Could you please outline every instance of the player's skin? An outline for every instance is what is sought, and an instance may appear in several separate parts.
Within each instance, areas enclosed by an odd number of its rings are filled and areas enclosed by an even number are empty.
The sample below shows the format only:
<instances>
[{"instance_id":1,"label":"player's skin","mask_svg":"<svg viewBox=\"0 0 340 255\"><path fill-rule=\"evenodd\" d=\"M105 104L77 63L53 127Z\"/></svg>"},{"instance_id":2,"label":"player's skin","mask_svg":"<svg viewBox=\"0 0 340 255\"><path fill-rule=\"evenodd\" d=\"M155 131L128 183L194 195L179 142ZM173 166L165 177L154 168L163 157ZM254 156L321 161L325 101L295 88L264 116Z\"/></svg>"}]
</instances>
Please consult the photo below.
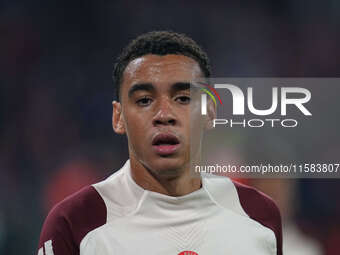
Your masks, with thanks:
<instances>
[{"instance_id":1,"label":"player's skin","mask_svg":"<svg viewBox=\"0 0 340 255\"><path fill-rule=\"evenodd\" d=\"M201 179L193 177L190 171L190 125L197 127L201 125L201 116L197 113L197 119L190 118L190 109L200 109L199 105L194 105L197 101L190 100L190 90L188 86L191 81L201 79L203 75L198 63L187 56L171 54L163 56L149 54L135 59L129 63L124 71L120 92L120 102L114 101L112 123L114 131L119 134L126 134L128 138L128 145L132 177L136 183L144 189L172 196L182 196L197 190L201 187ZM171 145L161 144L153 144L158 138L162 140L165 136L170 136L171 140L176 140L176 144ZM200 148L203 128L195 128L196 145L192 148ZM208 106L208 115L211 120L214 109ZM209 117L205 121L209 123ZM204 126L209 126L205 122Z\"/></svg>"}]
</instances>

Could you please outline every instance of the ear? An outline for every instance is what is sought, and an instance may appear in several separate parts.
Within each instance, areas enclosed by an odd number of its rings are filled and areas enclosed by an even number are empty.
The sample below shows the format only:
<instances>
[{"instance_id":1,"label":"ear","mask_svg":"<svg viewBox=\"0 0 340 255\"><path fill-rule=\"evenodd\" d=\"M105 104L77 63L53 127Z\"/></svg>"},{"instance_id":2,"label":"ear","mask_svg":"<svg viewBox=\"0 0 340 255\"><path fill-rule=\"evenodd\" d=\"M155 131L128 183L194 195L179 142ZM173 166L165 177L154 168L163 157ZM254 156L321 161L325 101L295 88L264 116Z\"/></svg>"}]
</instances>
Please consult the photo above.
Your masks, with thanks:
<instances>
[{"instance_id":1,"label":"ear","mask_svg":"<svg viewBox=\"0 0 340 255\"><path fill-rule=\"evenodd\" d=\"M213 122L216 117L217 113L217 109L216 106L212 100L210 98L207 103L207 110L205 130L209 130L213 128Z\"/></svg>"},{"instance_id":2,"label":"ear","mask_svg":"<svg viewBox=\"0 0 340 255\"><path fill-rule=\"evenodd\" d=\"M118 101L114 101L112 102L113 108L112 120L112 124L114 131L118 134L125 134L126 130L125 131L125 126L123 118L121 103L117 102Z\"/></svg>"}]
</instances>

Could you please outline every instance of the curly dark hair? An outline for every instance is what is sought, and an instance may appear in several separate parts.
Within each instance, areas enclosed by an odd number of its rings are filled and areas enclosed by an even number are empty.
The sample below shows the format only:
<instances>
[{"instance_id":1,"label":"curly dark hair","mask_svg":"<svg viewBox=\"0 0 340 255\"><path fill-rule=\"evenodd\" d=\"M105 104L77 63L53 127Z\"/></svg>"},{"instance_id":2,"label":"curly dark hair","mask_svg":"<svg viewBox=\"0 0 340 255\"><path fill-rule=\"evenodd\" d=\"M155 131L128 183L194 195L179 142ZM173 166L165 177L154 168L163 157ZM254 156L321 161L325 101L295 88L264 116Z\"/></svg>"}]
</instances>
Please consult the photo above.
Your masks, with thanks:
<instances>
[{"instance_id":1,"label":"curly dark hair","mask_svg":"<svg viewBox=\"0 0 340 255\"><path fill-rule=\"evenodd\" d=\"M121 54L118 58L113 71L113 79L116 89L116 97L119 102L120 95L120 88L122 81L123 73L127 65L133 60L139 57L149 54L161 55L174 54L183 55L194 59L199 65L205 77L210 77L211 70L207 54L201 49L196 42L184 34L177 33L170 31L152 31L139 36L128 44L128 46L124 48Z\"/></svg>"}]
</instances>

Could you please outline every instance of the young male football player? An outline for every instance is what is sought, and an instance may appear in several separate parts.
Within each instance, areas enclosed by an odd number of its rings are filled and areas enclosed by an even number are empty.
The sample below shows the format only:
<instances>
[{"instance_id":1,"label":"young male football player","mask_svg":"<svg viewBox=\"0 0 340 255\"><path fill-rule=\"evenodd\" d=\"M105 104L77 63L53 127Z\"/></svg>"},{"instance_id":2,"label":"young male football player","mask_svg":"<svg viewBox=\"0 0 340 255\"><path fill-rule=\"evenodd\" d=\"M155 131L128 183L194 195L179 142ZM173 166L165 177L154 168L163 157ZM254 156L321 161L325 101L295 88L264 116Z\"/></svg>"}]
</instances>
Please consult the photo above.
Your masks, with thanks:
<instances>
[{"instance_id":1,"label":"young male football player","mask_svg":"<svg viewBox=\"0 0 340 255\"><path fill-rule=\"evenodd\" d=\"M166 31L157 31L143 34L131 42L122 52L115 67L114 76L118 98L113 103L112 125L115 132L126 135L128 140L129 159L121 169L105 180L85 188L58 204L49 214L44 224L41 235L38 255L52 255L76 254L89 255L133 255L137 254L160 255L194 254L205 255L211 254L218 255L226 254L241 255L282 255L281 219L278 209L270 198L252 188L234 182L227 178L208 178L191 175L190 170L190 143L196 143L199 148L203 132L198 119L188 117L194 103L191 99L190 82L210 76L210 68L207 55L194 41L185 35ZM194 125L199 138L190 142L190 125ZM215 110L210 108L208 115L212 118Z\"/></svg>"}]
</instances>

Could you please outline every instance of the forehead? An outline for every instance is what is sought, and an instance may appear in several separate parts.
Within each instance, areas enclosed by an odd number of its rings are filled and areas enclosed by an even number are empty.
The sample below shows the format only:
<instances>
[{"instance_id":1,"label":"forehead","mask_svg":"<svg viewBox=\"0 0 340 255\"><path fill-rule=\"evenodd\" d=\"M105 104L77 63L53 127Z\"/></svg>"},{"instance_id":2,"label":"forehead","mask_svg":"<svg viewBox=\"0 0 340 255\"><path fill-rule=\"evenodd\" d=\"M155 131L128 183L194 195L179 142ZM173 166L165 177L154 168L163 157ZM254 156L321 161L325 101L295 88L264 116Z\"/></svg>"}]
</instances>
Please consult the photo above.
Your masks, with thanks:
<instances>
[{"instance_id":1,"label":"forehead","mask_svg":"<svg viewBox=\"0 0 340 255\"><path fill-rule=\"evenodd\" d=\"M149 54L135 59L128 64L123 74L123 87L127 88L132 85L138 83L151 83L155 85L172 84L178 82L191 81L196 79L202 77L202 72L197 62L191 58L186 56L180 55L171 54L162 56Z\"/></svg>"}]
</instances>

